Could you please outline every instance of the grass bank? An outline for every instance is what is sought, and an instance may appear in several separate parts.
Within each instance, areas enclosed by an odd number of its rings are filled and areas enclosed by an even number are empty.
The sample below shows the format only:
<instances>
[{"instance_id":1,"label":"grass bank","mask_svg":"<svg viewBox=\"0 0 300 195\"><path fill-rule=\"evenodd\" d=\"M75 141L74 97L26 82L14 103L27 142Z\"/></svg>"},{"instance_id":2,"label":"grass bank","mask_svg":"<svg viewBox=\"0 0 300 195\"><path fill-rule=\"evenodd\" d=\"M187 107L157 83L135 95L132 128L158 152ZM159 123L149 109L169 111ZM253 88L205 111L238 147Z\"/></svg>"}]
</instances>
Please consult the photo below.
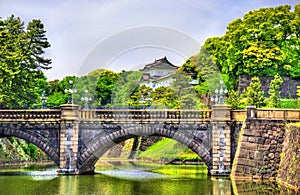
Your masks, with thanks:
<instances>
[{"instance_id":1,"label":"grass bank","mask_svg":"<svg viewBox=\"0 0 300 195\"><path fill-rule=\"evenodd\" d=\"M186 146L174 140L168 138L164 138L164 139L147 148L147 150L143 152L141 151L137 151L137 158L138 160L142 160L149 161L149 160L156 161L162 161L166 163L183 162L181 163L196 162L202 162L201 158L199 156Z\"/></svg>"}]
</instances>

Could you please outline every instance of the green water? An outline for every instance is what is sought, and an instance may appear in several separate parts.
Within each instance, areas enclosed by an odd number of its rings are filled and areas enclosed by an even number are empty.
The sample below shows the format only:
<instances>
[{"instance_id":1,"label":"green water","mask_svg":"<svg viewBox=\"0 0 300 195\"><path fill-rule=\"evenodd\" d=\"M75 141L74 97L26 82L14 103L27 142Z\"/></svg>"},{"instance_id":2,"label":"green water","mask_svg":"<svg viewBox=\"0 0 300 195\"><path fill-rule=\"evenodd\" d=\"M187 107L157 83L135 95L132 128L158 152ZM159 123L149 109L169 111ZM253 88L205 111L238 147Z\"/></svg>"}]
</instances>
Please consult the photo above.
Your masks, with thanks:
<instances>
[{"instance_id":1,"label":"green water","mask_svg":"<svg viewBox=\"0 0 300 195\"><path fill-rule=\"evenodd\" d=\"M166 166L116 162L103 163L97 167L97 174L93 175L67 176L58 176L56 173L56 167L47 167L23 168L8 169L1 168L0 175L0 195L18 195L22 194L26 195L37 194L46 195L51 194L59 194L64 195L68 194L77 195L89 195L93 194L114 195L138 194L141 195L169 195L178 194L182 195L186 194L189 195L202 194L207 195L214 194L219 195L235 194L271 194L295 194L288 190L273 183L267 183L241 182L237 181L233 182L227 178L214 178L208 177L203 173L204 169L200 166L190 165L170 165Z\"/></svg>"}]
</instances>

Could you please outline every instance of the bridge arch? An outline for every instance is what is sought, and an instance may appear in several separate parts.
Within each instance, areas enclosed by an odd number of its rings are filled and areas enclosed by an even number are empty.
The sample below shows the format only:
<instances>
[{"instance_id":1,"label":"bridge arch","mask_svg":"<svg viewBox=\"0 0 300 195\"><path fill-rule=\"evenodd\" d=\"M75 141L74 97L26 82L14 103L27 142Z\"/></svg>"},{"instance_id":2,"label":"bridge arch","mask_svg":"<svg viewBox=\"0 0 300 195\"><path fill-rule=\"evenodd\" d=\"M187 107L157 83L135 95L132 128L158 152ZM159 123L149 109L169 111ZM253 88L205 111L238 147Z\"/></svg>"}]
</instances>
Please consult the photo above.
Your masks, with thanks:
<instances>
[{"instance_id":1,"label":"bridge arch","mask_svg":"<svg viewBox=\"0 0 300 195\"><path fill-rule=\"evenodd\" d=\"M85 172L93 172L96 163L102 155L110 149L115 145L120 143L128 139L133 138L137 136L158 136L170 138L175 140L181 143L191 149L197 154L198 154L208 167L208 170L210 170L212 166L212 160L209 151L201 139L198 139L185 133L175 128L174 129L162 127L138 128L133 127L131 128L124 129L120 128L105 135L100 135L92 139L93 140L86 144L86 148L79 152L79 171L84 173Z\"/></svg>"},{"instance_id":2,"label":"bridge arch","mask_svg":"<svg viewBox=\"0 0 300 195\"><path fill-rule=\"evenodd\" d=\"M59 165L59 156L57 152L53 147L50 142L49 143L46 139L39 135L38 134L27 131L26 132L26 128L23 127L25 126L17 125L10 124L12 125L5 124L1 124L0 127L0 137L7 137L11 136L19 138L29 142L35 145L43 151L48 156L52 159L57 166Z\"/></svg>"}]
</instances>

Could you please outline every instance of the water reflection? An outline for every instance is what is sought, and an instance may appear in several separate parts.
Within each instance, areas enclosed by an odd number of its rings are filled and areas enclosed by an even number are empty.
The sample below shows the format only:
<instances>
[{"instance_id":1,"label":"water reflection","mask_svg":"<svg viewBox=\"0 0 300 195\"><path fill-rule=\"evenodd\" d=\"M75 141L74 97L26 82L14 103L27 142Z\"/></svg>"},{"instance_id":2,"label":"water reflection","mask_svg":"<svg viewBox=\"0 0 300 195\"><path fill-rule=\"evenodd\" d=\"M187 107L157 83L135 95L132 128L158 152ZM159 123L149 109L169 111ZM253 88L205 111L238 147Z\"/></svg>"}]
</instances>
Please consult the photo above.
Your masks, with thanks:
<instances>
[{"instance_id":1,"label":"water reflection","mask_svg":"<svg viewBox=\"0 0 300 195\"><path fill-rule=\"evenodd\" d=\"M109 164L104 166L98 167L98 174L92 175L70 176L58 176L54 168L41 171L27 171L21 172L15 171L13 175L5 174L0 175L1 194L17 195L22 194L59 194L63 195L70 194L74 195L95 194L107 195L130 194L150 194L169 195L178 194L182 195L187 194L223 195L240 194L287 194L290 192L285 189L280 187L276 184L270 183L260 183L240 181L232 181L227 178L211 178L199 173L199 177L195 177L194 173L190 178L186 173L183 175L178 175L179 171L175 174L169 171L171 169L177 170L182 168L193 172L197 170L197 166L191 166L187 167L181 166L173 166L173 168L168 167L168 175L150 172L154 169L158 170L158 166L151 165L149 166L144 165L128 164L123 165L119 164Z\"/></svg>"}]
</instances>

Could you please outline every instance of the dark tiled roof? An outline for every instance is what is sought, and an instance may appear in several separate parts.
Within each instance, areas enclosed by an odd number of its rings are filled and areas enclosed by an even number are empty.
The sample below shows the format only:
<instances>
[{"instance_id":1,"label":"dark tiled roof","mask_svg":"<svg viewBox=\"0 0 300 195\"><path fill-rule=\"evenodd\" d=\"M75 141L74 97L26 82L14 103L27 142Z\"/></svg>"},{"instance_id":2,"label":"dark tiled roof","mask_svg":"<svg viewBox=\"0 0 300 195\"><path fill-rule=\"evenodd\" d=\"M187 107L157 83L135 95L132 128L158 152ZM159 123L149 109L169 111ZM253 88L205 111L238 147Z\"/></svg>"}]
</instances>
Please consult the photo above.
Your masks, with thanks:
<instances>
[{"instance_id":1,"label":"dark tiled roof","mask_svg":"<svg viewBox=\"0 0 300 195\"><path fill-rule=\"evenodd\" d=\"M158 59L156 59L153 63L147 64L145 65L143 69L140 69L140 71L144 71L148 70L152 68L164 68L177 69L178 67L174 65L170 62L168 60L165 56L164 58Z\"/></svg>"}]
</instances>

